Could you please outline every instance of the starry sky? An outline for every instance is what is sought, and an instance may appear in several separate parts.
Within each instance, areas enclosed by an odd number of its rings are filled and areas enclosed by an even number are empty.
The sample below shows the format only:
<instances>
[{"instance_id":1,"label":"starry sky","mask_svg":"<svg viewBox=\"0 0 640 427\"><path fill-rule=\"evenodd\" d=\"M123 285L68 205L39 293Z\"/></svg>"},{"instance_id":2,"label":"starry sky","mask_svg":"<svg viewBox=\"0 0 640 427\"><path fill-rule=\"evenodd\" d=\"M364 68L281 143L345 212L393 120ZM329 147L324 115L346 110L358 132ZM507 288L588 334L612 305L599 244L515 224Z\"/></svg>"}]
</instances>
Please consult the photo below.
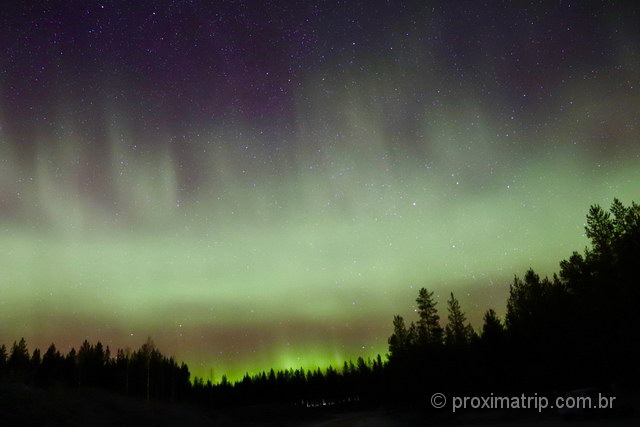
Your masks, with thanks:
<instances>
[{"instance_id":1,"label":"starry sky","mask_svg":"<svg viewBox=\"0 0 640 427\"><path fill-rule=\"evenodd\" d=\"M412 319L417 289L425 286L439 297L442 318L448 293L454 291L475 327L490 306L503 314L510 280L530 267L546 275L556 270L560 260L585 247L584 216L590 204L640 200L640 38L638 6L622 1L268 1L0 1L0 341L7 344L24 335L33 348L55 342L63 351L86 340L135 349L150 335L162 351L187 362L195 374L216 379L226 372L233 377L260 369L340 365L344 359L385 353L394 313Z\"/></svg>"}]
</instances>

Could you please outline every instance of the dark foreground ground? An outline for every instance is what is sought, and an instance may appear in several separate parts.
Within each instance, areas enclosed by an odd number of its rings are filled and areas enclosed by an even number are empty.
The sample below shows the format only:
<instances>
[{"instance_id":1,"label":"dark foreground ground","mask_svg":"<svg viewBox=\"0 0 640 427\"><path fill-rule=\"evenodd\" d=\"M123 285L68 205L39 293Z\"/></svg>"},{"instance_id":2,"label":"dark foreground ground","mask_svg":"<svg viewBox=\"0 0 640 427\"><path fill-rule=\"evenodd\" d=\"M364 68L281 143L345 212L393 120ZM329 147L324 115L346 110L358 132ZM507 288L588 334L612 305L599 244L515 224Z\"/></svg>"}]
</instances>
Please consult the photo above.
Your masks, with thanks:
<instances>
[{"instance_id":1,"label":"dark foreground ground","mask_svg":"<svg viewBox=\"0 0 640 427\"><path fill-rule=\"evenodd\" d=\"M541 425L560 426L598 426L605 425L640 426L640 415L637 398L630 399L633 412L621 414L604 413L592 414L578 414L568 419L555 411L551 410L540 413L514 410L504 411L477 410L451 414L449 410L429 411L418 408L372 408L358 407L304 408L272 405L223 410L209 410L186 404L171 404L145 401L112 394L97 390L57 388L44 390L17 384L0 383L0 426L205 426L311 426L334 427L363 426L380 427L426 425L485 426L537 426Z\"/></svg>"}]
</instances>

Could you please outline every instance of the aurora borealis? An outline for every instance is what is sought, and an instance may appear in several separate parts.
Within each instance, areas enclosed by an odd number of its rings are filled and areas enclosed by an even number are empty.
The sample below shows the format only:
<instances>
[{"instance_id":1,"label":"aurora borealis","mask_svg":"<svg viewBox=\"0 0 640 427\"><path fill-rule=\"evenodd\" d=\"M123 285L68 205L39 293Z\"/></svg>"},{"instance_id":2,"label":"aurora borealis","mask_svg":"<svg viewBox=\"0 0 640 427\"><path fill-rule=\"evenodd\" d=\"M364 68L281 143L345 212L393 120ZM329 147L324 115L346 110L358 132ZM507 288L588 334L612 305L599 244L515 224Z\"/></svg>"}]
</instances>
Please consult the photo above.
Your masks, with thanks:
<instances>
[{"instance_id":1,"label":"aurora borealis","mask_svg":"<svg viewBox=\"0 0 640 427\"><path fill-rule=\"evenodd\" d=\"M207 377L279 367L340 365L347 358L385 353L394 313L410 317L418 287L437 291L443 319L446 295L453 290L476 328L486 308L503 312L510 280L530 267L550 275L562 259L585 246L583 223L589 204L640 200L640 39L637 8L620 2L541 1L523 6L500 1L351 2L189 1L23 2L1 4L0 69L0 344L25 336L31 347L77 347L85 338L115 347L137 347L150 335L162 351L188 363L193 373Z\"/></svg>"}]
</instances>

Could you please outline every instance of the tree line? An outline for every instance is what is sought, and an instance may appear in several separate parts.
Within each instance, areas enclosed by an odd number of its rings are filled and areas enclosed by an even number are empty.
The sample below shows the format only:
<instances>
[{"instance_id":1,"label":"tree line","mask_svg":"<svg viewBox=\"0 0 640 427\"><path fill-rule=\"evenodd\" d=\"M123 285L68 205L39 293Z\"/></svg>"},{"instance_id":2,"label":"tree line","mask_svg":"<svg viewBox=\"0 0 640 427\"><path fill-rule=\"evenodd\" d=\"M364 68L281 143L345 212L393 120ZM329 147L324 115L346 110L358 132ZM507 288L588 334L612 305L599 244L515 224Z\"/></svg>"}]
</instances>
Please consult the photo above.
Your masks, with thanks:
<instances>
[{"instance_id":1,"label":"tree line","mask_svg":"<svg viewBox=\"0 0 640 427\"><path fill-rule=\"evenodd\" d=\"M575 252L566 260L561 260L559 273L542 278L530 268L521 279L517 275L511 283L504 322L492 308L485 313L482 328L477 332L467 322L458 302L452 293L447 303L448 321L446 328L441 327L433 293L421 288L417 298L418 319L407 326L401 316L394 317L394 331L389 340L389 360L387 368L395 393L409 399L419 390L441 391L454 390L488 390L535 391L584 387L608 387L613 383L630 385L637 384L640 372L640 346L636 344L640 323L636 307L640 294L640 206L633 201L628 207L615 198L608 212L597 205L591 207L586 217L585 233L591 244L582 254Z\"/></svg>"},{"instance_id":2,"label":"tree line","mask_svg":"<svg viewBox=\"0 0 640 427\"><path fill-rule=\"evenodd\" d=\"M447 320L443 328L434 292L421 288L416 299L416 319L407 322L401 315L393 318L393 334L388 339L389 351L386 356L345 362L341 368L269 370L231 383L225 376L218 383L190 377L188 367L162 355L149 339L137 352L118 350L114 357L100 343L92 345L85 341L78 351L72 350L63 357L52 344L43 357L37 349L30 356L24 340L14 343L10 351L0 346L0 376L40 386L62 383L71 386L94 386L149 399L181 399L215 407L261 403L280 403L310 406L357 403L362 404L423 402L431 393L453 391L520 392L607 385L613 382L636 384L640 376L640 346L635 345L640 324L635 307L640 298L640 206L634 202L626 207L616 198L608 211L594 204L588 212L585 230L590 246L560 262L560 272L544 279L531 269L521 278L516 276L511 284L504 320L492 309L486 310L481 328L475 329L470 325L458 300L451 292L446 302Z\"/></svg>"},{"instance_id":3,"label":"tree line","mask_svg":"<svg viewBox=\"0 0 640 427\"><path fill-rule=\"evenodd\" d=\"M112 355L109 346L104 347L100 341L94 345L85 340L77 351L73 348L64 356L52 343L43 355L37 348L30 355L25 339L21 338L18 342L14 342L9 352L5 345L0 346L0 378L35 386L48 387L61 385L69 387L92 387L110 390L127 395L142 397L148 399L163 399L178 400L186 398L191 388L189 369L185 363L178 364L173 358L162 355L150 338L136 351L118 349L116 354Z\"/></svg>"}]
</instances>

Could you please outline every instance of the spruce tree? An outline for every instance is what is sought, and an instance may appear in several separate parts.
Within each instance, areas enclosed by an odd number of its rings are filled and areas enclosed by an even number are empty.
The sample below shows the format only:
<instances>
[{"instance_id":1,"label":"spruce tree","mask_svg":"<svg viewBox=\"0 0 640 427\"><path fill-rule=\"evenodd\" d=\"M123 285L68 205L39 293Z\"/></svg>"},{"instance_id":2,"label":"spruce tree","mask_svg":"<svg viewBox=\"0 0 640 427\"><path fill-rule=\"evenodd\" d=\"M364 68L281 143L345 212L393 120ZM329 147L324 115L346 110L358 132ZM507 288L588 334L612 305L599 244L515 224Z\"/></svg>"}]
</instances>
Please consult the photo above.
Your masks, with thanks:
<instances>
[{"instance_id":1,"label":"spruce tree","mask_svg":"<svg viewBox=\"0 0 640 427\"><path fill-rule=\"evenodd\" d=\"M473 331L467 323L466 317L460 306L459 302L451 292L448 302L448 322L445 332L445 343L449 346L463 346L469 343L473 333Z\"/></svg>"},{"instance_id":2,"label":"spruce tree","mask_svg":"<svg viewBox=\"0 0 640 427\"><path fill-rule=\"evenodd\" d=\"M442 343L443 337L443 330L439 322L440 318L437 312L436 303L433 297L433 292L428 292L425 288L421 288L417 299L416 300L418 308L419 319L417 325L419 343L424 346L438 345Z\"/></svg>"},{"instance_id":3,"label":"spruce tree","mask_svg":"<svg viewBox=\"0 0 640 427\"><path fill-rule=\"evenodd\" d=\"M394 330L393 334L389 337L388 342L389 346L390 358L397 358L402 356L406 352L407 348L407 340L408 334L403 317L398 315L395 315L393 320Z\"/></svg>"}]
</instances>

